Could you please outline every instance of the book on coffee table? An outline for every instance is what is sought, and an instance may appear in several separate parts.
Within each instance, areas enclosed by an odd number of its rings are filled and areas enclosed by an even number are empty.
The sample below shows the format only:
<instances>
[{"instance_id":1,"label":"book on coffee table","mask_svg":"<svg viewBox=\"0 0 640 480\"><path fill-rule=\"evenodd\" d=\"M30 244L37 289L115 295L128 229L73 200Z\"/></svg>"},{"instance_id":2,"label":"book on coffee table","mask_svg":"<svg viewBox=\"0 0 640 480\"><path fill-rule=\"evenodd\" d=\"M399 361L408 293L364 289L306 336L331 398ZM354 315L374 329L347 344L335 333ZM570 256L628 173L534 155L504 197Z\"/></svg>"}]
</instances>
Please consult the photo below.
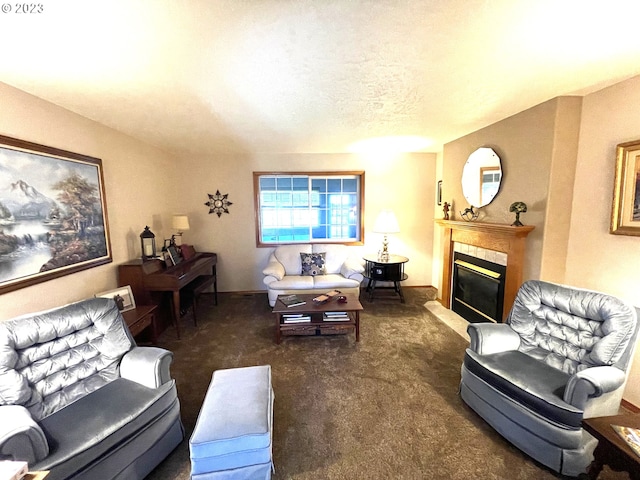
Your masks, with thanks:
<instances>
[{"instance_id":1,"label":"book on coffee table","mask_svg":"<svg viewBox=\"0 0 640 480\"><path fill-rule=\"evenodd\" d=\"M280 296L278 297L280 301L288 307L292 307L306 304L306 302L300 299L297 295L293 294L292 295L288 295Z\"/></svg>"}]
</instances>

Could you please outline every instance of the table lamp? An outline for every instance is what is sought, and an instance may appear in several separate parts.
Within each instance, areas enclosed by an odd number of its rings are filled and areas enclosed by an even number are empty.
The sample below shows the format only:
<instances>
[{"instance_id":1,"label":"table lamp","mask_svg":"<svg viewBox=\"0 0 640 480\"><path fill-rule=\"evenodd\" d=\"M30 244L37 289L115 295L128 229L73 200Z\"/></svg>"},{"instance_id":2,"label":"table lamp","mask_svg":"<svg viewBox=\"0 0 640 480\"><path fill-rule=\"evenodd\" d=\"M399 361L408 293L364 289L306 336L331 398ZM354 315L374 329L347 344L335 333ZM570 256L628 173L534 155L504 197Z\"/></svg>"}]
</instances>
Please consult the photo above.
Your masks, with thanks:
<instances>
[{"instance_id":1,"label":"table lamp","mask_svg":"<svg viewBox=\"0 0 640 480\"><path fill-rule=\"evenodd\" d=\"M388 239L387 235L391 233L397 233L400 231L396 216L392 210L388 209L383 209L378 215L374 225L373 232L378 233L383 233L384 235L382 252L379 253L380 260L385 261L389 260L388 243Z\"/></svg>"},{"instance_id":2,"label":"table lamp","mask_svg":"<svg viewBox=\"0 0 640 480\"><path fill-rule=\"evenodd\" d=\"M172 236L172 243L177 246L182 246L182 236L183 232L190 229L189 220L187 215L179 214L172 216L172 228L178 232Z\"/></svg>"}]
</instances>

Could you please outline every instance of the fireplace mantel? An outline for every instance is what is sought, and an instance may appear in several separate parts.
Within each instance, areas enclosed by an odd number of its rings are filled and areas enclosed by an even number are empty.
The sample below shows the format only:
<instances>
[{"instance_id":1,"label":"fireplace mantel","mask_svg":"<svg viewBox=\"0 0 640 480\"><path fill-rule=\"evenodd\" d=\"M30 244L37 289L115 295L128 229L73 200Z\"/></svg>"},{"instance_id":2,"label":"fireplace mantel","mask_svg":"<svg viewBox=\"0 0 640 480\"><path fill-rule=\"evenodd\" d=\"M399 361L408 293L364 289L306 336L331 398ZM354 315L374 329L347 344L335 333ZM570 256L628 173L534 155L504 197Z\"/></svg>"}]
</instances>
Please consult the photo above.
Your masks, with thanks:
<instances>
[{"instance_id":1,"label":"fireplace mantel","mask_svg":"<svg viewBox=\"0 0 640 480\"><path fill-rule=\"evenodd\" d=\"M442 275L439 302L447 308L451 308L451 287L453 270L452 265L454 243L457 242L487 249L507 253L507 258L503 310L503 322L509 312L522 281L524 260L525 256L526 238L535 227L530 225L517 227L503 224L446 220L439 219L435 222L443 228L442 245Z\"/></svg>"}]
</instances>

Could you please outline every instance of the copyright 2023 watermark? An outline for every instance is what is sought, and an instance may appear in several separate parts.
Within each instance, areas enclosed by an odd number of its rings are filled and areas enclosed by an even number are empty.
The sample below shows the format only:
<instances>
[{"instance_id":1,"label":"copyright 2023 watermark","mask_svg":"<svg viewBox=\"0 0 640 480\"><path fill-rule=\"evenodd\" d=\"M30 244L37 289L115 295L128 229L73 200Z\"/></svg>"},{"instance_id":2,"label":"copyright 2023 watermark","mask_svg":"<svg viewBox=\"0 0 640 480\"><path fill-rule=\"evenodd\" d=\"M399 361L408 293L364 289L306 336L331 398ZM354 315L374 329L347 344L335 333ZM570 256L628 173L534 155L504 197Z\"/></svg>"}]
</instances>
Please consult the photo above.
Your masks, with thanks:
<instances>
[{"instance_id":1,"label":"copyright 2023 watermark","mask_svg":"<svg viewBox=\"0 0 640 480\"><path fill-rule=\"evenodd\" d=\"M44 5L40 3L2 3L0 6L0 13L5 14L39 14L44 13Z\"/></svg>"}]
</instances>

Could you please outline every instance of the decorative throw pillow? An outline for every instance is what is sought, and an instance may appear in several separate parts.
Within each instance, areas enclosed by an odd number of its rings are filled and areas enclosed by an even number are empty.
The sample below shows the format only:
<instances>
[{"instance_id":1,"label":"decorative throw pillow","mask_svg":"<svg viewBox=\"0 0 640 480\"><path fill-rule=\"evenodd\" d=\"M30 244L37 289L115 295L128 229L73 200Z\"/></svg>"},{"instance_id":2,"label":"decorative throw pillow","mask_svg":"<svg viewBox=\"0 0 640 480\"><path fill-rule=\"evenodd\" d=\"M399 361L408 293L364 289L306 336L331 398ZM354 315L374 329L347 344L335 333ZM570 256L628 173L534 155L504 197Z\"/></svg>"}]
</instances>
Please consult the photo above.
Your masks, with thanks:
<instances>
[{"instance_id":1,"label":"decorative throw pillow","mask_svg":"<svg viewBox=\"0 0 640 480\"><path fill-rule=\"evenodd\" d=\"M302 266L302 276L311 276L322 275L326 274L325 265L325 259L326 251L321 253L300 253Z\"/></svg>"}]
</instances>

